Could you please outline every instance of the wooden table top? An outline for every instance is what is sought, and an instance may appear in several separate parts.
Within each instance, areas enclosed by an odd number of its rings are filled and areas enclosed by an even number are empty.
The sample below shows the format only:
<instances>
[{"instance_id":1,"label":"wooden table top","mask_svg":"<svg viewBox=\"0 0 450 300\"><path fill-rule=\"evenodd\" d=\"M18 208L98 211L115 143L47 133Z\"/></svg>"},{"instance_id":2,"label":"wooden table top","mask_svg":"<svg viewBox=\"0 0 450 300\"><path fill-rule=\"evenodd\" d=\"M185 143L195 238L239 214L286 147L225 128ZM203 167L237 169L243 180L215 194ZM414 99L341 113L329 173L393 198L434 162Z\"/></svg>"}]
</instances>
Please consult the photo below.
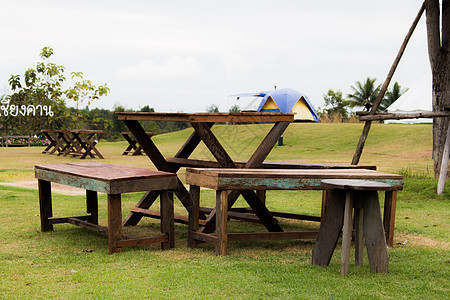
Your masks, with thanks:
<instances>
[{"instance_id":1,"label":"wooden table top","mask_svg":"<svg viewBox=\"0 0 450 300\"><path fill-rule=\"evenodd\" d=\"M186 168L186 183L214 189L250 189L254 190L275 189L325 189L321 182L322 179L350 179L373 180L390 184L397 190L401 190L403 185L403 176L395 174L390 174L368 169L236 169L214 168Z\"/></svg>"},{"instance_id":2,"label":"wooden table top","mask_svg":"<svg viewBox=\"0 0 450 300\"><path fill-rule=\"evenodd\" d=\"M290 122L294 121L294 113L272 113L250 112L228 113L223 113L219 112L215 113L176 113L142 112L117 112L119 120L136 120L159 121L178 121L206 123L211 122L274 122L285 121Z\"/></svg>"},{"instance_id":3,"label":"wooden table top","mask_svg":"<svg viewBox=\"0 0 450 300\"><path fill-rule=\"evenodd\" d=\"M105 163L92 161L86 162L79 162L59 164L54 164L36 165L34 169L46 170L66 174L75 175L80 177L96 179L107 181L123 180L139 178L160 177L176 177L176 174L165 172L141 168L130 167L126 166Z\"/></svg>"}]
</instances>

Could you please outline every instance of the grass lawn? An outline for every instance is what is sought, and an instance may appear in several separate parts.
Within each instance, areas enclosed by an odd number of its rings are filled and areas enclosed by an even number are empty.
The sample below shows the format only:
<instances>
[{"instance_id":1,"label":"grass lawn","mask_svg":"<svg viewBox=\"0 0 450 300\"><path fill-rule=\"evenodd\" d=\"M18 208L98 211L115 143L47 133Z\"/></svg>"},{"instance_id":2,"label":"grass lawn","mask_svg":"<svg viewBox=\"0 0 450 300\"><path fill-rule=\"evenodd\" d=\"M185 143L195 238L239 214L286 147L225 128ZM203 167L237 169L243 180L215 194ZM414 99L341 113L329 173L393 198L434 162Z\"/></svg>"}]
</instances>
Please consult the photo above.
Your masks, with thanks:
<instances>
[{"instance_id":1,"label":"grass lawn","mask_svg":"<svg viewBox=\"0 0 450 300\"><path fill-rule=\"evenodd\" d=\"M447 299L449 294L450 263L449 238L450 187L448 182L443 196L436 196L437 181L431 178L431 125L381 125L375 124L370 134L360 164L376 164L381 171L400 173L406 175L404 190L398 194L395 245L389 251L389 274L371 274L366 255L363 267L350 266L349 276L340 276L340 245L327 268L310 265L313 240L259 242L231 242L227 257L216 257L212 245L202 244L196 249L186 248L187 229L184 225L176 224L176 248L169 251L161 251L158 246L124 248L122 253L108 255L107 237L67 224L56 225L53 232L40 233L38 194L35 189L0 185L0 298L21 298L96 299L100 298L213 299L309 299L360 298ZM291 124L284 136L285 146L274 148L268 159L281 161L349 163L362 129L362 124ZM0 148L0 181L34 181L33 166L38 163L57 163L74 161L74 159L40 154L43 148L35 147ZM234 160L246 160L251 154L271 125L219 126L213 128ZM307 214L319 214L321 193L317 191L269 191L267 203L270 209ZM120 155L126 146L125 142L101 142L98 147L106 159L101 161L133 166L152 167L147 157L128 157ZM54 194L54 216L82 214L85 209L83 196ZM173 156L192 129L154 137L155 142L166 156ZM158 220L144 219L138 226L125 229L131 234L157 234L159 226ZM316 223L279 219L284 229L314 230L319 227ZM260 231L262 226L233 220L229 222L230 231ZM123 195L123 211L124 217L143 193L135 193ZM102 224L106 223L106 195L99 194L99 219ZM202 205L213 205L214 191L202 190ZM208 158L208 151L201 145L194 153L194 158ZM175 213L186 214L180 203L176 201Z\"/></svg>"}]
</instances>

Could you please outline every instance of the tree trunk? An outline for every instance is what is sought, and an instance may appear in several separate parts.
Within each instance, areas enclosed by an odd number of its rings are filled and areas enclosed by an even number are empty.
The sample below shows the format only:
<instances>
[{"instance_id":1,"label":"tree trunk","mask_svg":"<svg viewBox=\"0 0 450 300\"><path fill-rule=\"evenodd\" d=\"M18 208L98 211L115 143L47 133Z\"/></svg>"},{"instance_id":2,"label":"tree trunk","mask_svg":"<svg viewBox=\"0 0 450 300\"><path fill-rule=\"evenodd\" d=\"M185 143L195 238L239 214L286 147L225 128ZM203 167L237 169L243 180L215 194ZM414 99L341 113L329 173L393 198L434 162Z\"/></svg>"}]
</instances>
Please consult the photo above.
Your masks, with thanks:
<instances>
[{"instance_id":1,"label":"tree trunk","mask_svg":"<svg viewBox=\"0 0 450 300\"><path fill-rule=\"evenodd\" d=\"M430 62L432 73L432 86L433 112L443 111L450 108L450 63L449 59L450 45L449 41L450 33L450 0L442 0L442 10L440 8L439 0L425 0L426 12L426 18L428 42L428 49ZM434 174L436 178L439 176L440 166L442 159L442 154L444 149L447 130L449 123L449 117L445 118L434 118L433 123L433 148ZM440 14L442 12L442 22L440 26Z\"/></svg>"}]
</instances>

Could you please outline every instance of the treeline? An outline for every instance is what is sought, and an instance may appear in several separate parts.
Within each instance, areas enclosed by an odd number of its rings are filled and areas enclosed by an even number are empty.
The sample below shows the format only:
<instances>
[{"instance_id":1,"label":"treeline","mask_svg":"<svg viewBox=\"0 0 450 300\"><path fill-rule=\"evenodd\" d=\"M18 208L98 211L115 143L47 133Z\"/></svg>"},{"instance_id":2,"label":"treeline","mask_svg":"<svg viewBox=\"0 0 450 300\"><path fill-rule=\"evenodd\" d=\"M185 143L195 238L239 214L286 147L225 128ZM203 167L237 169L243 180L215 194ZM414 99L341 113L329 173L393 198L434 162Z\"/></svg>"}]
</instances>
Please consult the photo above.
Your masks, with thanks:
<instances>
[{"instance_id":1,"label":"treeline","mask_svg":"<svg viewBox=\"0 0 450 300\"><path fill-rule=\"evenodd\" d=\"M111 141L123 139L121 133L129 131L122 120L118 120L117 112L154 112L154 109L149 107L148 105L143 107L139 110L126 109L122 106L115 106L113 110L103 109L99 108L91 109L87 107L79 111L84 115L82 123L79 128L87 128L93 130L104 130L107 132L104 138ZM142 121L141 123L146 132L151 132L156 135L158 134L171 132L181 130L189 127L191 125L187 122L157 121ZM69 109L74 113L76 112L74 108ZM68 123L64 127L68 128ZM75 127L70 129L76 129Z\"/></svg>"}]
</instances>

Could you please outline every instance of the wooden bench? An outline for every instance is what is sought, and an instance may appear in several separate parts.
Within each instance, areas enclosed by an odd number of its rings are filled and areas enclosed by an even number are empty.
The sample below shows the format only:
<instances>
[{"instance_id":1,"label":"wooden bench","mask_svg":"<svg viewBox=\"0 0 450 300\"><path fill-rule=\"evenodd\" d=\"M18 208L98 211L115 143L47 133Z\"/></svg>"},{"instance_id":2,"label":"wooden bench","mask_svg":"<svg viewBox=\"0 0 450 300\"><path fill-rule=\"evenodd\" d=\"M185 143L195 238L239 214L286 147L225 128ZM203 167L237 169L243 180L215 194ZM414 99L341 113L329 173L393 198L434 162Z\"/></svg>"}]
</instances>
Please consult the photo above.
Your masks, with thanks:
<instances>
[{"instance_id":1,"label":"wooden bench","mask_svg":"<svg viewBox=\"0 0 450 300\"><path fill-rule=\"evenodd\" d=\"M172 190L176 189L178 185L177 176L172 173L116 165L97 162L76 162L78 163L35 165L35 176L38 180L41 224L41 231L52 231L54 224L68 223L108 235L109 250L110 254L121 251L122 247L148 244L160 242L162 249L174 248L173 199ZM122 224L121 193L141 192L142 191L158 191L160 195L160 208L161 228L162 236L137 238L122 235ZM86 190L87 215L71 217L54 218L52 210L51 182L72 186ZM108 227L98 225L98 192L107 193L108 211Z\"/></svg>"},{"instance_id":2,"label":"wooden bench","mask_svg":"<svg viewBox=\"0 0 450 300\"><path fill-rule=\"evenodd\" d=\"M32 146L31 145L31 137L29 136L3 136L1 139L1 146L8 147L29 146L28 147ZM16 140L19 139L26 140L26 142L25 143L15 144L9 144L8 141L11 140Z\"/></svg>"},{"instance_id":3,"label":"wooden bench","mask_svg":"<svg viewBox=\"0 0 450 300\"><path fill-rule=\"evenodd\" d=\"M264 202L260 200L254 190L325 190L329 189L320 181L324 179L366 179L390 184L393 188L385 193L391 193L391 195L385 198L385 220L388 219L386 239L391 239L387 234L393 230L393 219L395 219L395 206L388 202L397 199L393 194L402 189L403 183L403 177L395 174L388 174L372 170L360 169L308 169L304 170L266 169L211 169L187 168L186 173L186 183L191 185L191 196L189 208L189 230L188 245L195 248L199 241L216 244L216 255L227 255L227 241L258 240L316 238L317 232L306 231L292 232L283 232L273 214L267 208ZM227 220L230 215L233 203L228 203L228 191L236 191L246 195L245 199L252 209L256 206L262 214L255 216L268 228L276 228L272 232L254 233L227 233ZM215 233L204 232L199 222L200 200L200 186L216 190L216 205L215 209L216 221Z\"/></svg>"},{"instance_id":4,"label":"wooden bench","mask_svg":"<svg viewBox=\"0 0 450 300\"><path fill-rule=\"evenodd\" d=\"M341 275L348 275L349 267L350 247L351 245L353 225L352 212L354 208L355 232L355 265L362 266L363 256L364 239L366 245L370 267L373 272L388 273L388 260L387 245L380 210L378 195L377 191L389 191L394 189L391 185L386 183L362 180L342 179L331 179L329 180L321 180L324 187L332 190L332 197L322 222L320 228L314 247L312 255L312 264L316 265L327 266L335 249L337 242L342 231Z\"/></svg>"}]
</instances>

